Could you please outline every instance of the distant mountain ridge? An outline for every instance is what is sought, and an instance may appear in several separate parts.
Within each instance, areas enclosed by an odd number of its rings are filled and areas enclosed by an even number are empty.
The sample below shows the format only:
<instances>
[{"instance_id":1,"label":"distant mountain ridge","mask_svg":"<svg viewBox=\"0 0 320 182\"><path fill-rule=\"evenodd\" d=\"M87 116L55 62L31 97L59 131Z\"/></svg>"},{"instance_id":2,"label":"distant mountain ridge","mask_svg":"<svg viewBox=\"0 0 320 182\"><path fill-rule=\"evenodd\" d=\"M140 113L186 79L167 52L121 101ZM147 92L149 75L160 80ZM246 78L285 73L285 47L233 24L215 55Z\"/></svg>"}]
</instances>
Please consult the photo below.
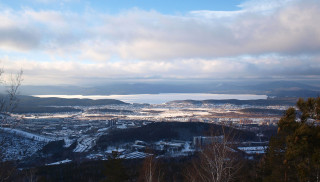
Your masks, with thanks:
<instances>
[{"instance_id":1,"label":"distant mountain ridge","mask_svg":"<svg viewBox=\"0 0 320 182\"><path fill-rule=\"evenodd\" d=\"M44 98L29 96L23 96L21 95L17 98L19 98L19 106L31 106L29 105L36 106L90 106L101 105L120 104L128 104L124 102L119 100L113 99L100 99L96 100L90 99L75 99L57 98L53 97L49 98Z\"/></svg>"},{"instance_id":2,"label":"distant mountain ridge","mask_svg":"<svg viewBox=\"0 0 320 182\"><path fill-rule=\"evenodd\" d=\"M124 104L129 104L122 101L113 99L101 99L97 100L87 99L76 99L54 98L42 98L30 96L26 96L20 95L18 97L18 103L17 108L16 108L11 112L18 113L40 113L47 112L51 113L60 112L78 112L82 110L71 107L73 106L89 106L106 105L117 104L115 105ZM59 106L60 107L55 107L55 106Z\"/></svg>"}]
</instances>

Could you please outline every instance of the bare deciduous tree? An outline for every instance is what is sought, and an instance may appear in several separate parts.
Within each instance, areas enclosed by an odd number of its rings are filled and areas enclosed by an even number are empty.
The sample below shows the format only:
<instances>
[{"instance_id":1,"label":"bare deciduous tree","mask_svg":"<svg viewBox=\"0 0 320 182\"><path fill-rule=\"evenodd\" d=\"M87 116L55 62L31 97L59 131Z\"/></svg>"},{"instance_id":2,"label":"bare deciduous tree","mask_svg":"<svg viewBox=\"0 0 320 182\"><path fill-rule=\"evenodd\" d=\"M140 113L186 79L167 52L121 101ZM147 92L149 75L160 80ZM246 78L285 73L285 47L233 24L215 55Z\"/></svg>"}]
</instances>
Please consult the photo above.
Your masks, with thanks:
<instances>
[{"instance_id":1,"label":"bare deciduous tree","mask_svg":"<svg viewBox=\"0 0 320 182\"><path fill-rule=\"evenodd\" d=\"M2 75L4 74L3 70L0 70L0 82L2 85L2 86L6 87L6 94L2 95L0 99L0 113L5 114L7 114L11 112L17 107L18 101L17 94L18 96L19 87L21 86L22 78L23 71L22 70L18 73L15 75L11 74L9 80L4 80ZM4 121L4 119L1 120Z\"/></svg>"},{"instance_id":2,"label":"bare deciduous tree","mask_svg":"<svg viewBox=\"0 0 320 182\"><path fill-rule=\"evenodd\" d=\"M144 159L142 167L140 173L139 177L139 181L144 182L159 182L163 181L163 172L157 159L155 159L154 155L149 155L151 156L148 156Z\"/></svg>"},{"instance_id":3,"label":"bare deciduous tree","mask_svg":"<svg viewBox=\"0 0 320 182\"><path fill-rule=\"evenodd\" d=\"M5 87L6 93L2 94L0 97L0 112L1 116L0 123L0 129L4 124L8 124L12 127L16 126L16 124L12 123L8 123L8 117L13 110L17 107L18 101L17 94L18 96L18 91L22 81L22 74L23 74L22 70L14 76L12 73L8 81L2 77L4 72L2 68L0 71L0 85ZM11 175L14 173L14 169L15 169L14 163L6 161L3 161L3 156L5 150L6 152L6 148L4 148L4 143L5 143L7 139L2 132L2 130L0 130L0 135L1 135L0 140L0 182L9 180Z\"/></svg>"},{"instance_id":4,"label":"bare deciduous tree","mask_svg":"<svg viewBox=\"0 0 320 182\"><path fill-rule=\"evenodd\" d=\"M236 175L239 170L241 166L241 162L239 160L239 155L231 148L234 144L233 139L234 138L229 135L224 134L222 140L212 140L212 142L204 147L204 149L200 151L198 157L192 161L191 165L186 169L185 173L186 181L195 182L229 182L234 180Z\"/></svg>"}]
</instances>

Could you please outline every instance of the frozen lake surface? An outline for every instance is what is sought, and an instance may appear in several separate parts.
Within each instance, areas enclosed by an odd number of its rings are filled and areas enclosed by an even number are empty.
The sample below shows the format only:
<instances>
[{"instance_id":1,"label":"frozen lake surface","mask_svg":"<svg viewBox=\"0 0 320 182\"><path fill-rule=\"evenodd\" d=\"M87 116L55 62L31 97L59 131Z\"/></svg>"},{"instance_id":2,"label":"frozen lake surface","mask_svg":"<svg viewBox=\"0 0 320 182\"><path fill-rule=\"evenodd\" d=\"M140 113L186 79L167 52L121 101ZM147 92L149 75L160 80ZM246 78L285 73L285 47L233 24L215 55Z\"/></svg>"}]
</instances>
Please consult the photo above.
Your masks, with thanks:
<instances>
[{"instance_id":1,"label":"frozen lake surface","mask_svg":"<svg viewBox=\"0 0 320 182\"><path fill-rule=\"evenodd\" d=\"M159 94L144 94L122 95L34 95L35 97L48 98L48 97L67 98L91 99L97 100L98 99L115 99L120 100L124 102L131 103L139 103L160 104L165 103L170 101L179 100L207 100L211 99L220 100L229 99L248 100L267 99L266 95L241 94L215 94L195 93L163 93Z\"/></svg>"}]
</instances>

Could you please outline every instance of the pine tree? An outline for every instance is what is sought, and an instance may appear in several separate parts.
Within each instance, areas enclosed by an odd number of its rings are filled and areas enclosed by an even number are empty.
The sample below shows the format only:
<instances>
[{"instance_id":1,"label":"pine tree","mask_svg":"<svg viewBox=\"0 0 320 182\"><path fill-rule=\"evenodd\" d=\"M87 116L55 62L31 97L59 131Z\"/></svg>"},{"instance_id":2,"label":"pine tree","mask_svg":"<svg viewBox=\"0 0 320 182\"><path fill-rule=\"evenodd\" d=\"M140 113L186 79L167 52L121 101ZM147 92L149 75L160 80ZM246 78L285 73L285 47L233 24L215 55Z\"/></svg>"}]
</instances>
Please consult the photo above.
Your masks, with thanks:
<instances>
[{"instance_id":1,"label":"pine tree","mask_svg":"<svg viewBox=\"0 0 320 182\"><path fill-rule=\"evenodd\" d=\"M320 128L319 124L320 110L320 98L310 98L306 100L298 99L297 106L301 115L299 123L296 118L297 114L294 108L289 108L286 113L280 120L278 124L278 131L277 135L271 138L266 155L262 162L262 167L261 167L263 179L265 181L319 181L320 169Z\"/></svg>"},{"instance_id":2,"label":"pine tree","mask_svg":"<svg viewBox=\"0 0 320 182\"><path fill-rule=\"evenodd\" d=\"M117 152L113 152L112 155L113 156L108 157L108 159L105 164L105 173L106 177L105 181L108 182L117 182L126 181L128 178L125 167L123 166L121 157L120 159L119 156L119 154Z\"/></svg>"}]
</instances>

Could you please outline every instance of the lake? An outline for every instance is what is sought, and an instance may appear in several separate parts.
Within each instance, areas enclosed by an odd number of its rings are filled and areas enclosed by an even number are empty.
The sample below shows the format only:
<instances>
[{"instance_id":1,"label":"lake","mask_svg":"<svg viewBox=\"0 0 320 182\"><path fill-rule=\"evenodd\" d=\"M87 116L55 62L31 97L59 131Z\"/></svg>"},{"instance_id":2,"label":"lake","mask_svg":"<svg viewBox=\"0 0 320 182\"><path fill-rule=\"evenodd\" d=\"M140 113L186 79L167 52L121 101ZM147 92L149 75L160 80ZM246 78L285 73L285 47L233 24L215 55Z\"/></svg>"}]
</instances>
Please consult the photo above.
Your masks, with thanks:
<instances>
[{"instance_id":1,"label":"lake","mask_svg":"<svg viewBox=\"0 0 320 182\"><path fill-rule=\"evenodd\" d=\"M131 103L139 103L160 104L165 103L170 101L179 100L206 100L211 99L220 100L229 99L248 100L267 99L267 95L240 94L216 94L196 93L163 93L159 94L144 94L122 95L32 95L36 97L47 98L49 97L66 98L92 99L96 100L99 99L115 99L120 100L124 102Z\"/></svg>"}]
</instances>

